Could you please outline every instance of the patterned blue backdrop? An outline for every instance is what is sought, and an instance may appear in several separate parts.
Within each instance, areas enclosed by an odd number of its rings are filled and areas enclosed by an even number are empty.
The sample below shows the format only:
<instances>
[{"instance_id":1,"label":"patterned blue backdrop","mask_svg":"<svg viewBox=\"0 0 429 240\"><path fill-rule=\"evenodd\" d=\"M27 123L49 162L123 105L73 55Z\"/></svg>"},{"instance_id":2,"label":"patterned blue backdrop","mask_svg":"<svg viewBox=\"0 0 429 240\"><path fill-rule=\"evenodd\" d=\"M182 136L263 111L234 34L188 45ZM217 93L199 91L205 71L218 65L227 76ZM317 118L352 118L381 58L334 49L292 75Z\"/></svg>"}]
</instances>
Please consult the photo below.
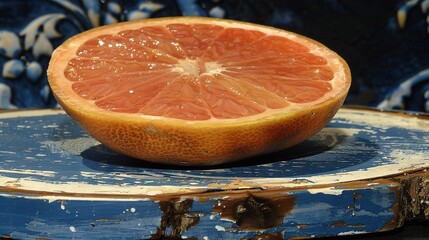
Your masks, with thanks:
<instances>
[{"instance_id":1,"label":"patterned blue backdrop","mask_svg":"<svg viewBox=\"0 0 429 240\"><path fill-rule=\"evenodd\" d=\"M274 0L268 1L252 0L100 0L0 0L0 109L27 108L43 108L58 107L50 91L46 76L46 70L52 51L66 39L75 34L94 27L128 20L167 16L196 15L241 20L274 26L299 33L318 40L339 53L349 64L352 70L353 84L345 104L362 105L390 109L401 109L413 111L429 112L429 0L403 0L399 1L383 0L378 1L368 0L318 0Z\"/></svg>"}]
</instances>

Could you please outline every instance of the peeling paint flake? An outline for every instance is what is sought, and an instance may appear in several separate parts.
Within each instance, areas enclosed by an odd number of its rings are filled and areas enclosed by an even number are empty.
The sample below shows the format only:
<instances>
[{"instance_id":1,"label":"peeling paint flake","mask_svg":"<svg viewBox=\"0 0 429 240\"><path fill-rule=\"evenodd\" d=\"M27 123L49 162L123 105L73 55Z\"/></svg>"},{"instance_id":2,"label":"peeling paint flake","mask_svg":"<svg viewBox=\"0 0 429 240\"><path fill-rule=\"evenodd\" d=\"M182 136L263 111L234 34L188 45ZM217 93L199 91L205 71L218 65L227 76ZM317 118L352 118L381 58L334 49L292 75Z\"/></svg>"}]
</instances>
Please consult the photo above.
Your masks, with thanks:
<instances>
[{"instance_id":1,"label":"peeling paint flake","mask_svg":"<svg viewBox=\"0 0 429 240\"><path fill-rule=\"evenodd\" d=\"M57 128L60 126L56 124L52 124L50 125L44 125L43 128Z\"/></svg>"},{"instance_id":2,"label":"peeling paint flake","mask_svg":"<svg viewBox=\"0 0 429 240\"><path fill-rule=\"evenodd\" d=\"M371 126L375 126L383 128L388 128L392 127L392 123L394 120L394 125L398 127L420 131L422 129L420 124L426 125L425 121L422 120L418 121L416 117L410 116L399 116L392 113L386 113L373 111L371 115L366 115L364 119L361 114L361 110L353 110L347 109L347 111L341 111L339 115L343 118L347 119L347 123L358 123L364 125L368 124ZM421 123L417 125L416 122Z\"/></svg>"},{"instance_id":3,"label":"peeling paint flake","mask_svg":"<svg viewBox=\"0 0 429 240\"><path fill-rule=\"evenodd\" d=\"M226 231L226 230L223 226L217 225L216 224L215 229L218 231Z\"/></svg>"},{"instance_id":4,"label":"peeling paint flake","mask_svg":"<svg viewBox=\"0 0 429 240\"><path fill-rule=\"evenodd\" d=\"M43 171L23 169L12 169L10 170L0 169L0 173L6 173L20 175L26 176L30 175L34 176L53 177L57 176L56 175L56 172L52 171ZM0 178L1 180L1 175Z\"/></svg>"},{"instance_id":5,"label":"peeling paint flake","mask_svg":"<svg viewBox=\"0 0 429 240\"><path fill-rule=\"evenodd\" d=\"M346 231L348 232L344 232L338 233L338 236L346 236L351 235L362 234L369 233L366 231Z\"/></svg>"},{"instance_id":6,"label":"peeling paint flake","mask_svg":"<svg viewBox=\"0 0 429 240\"><path fill-rule=\"evenodd\" d=\"M0 154L17 154L17 152L12 151L8 151L0 150Z\"/></svg>"},{"instance_id":7,"label":"peeling paint flake","mask_svg":"<svg viewBox=\"0 0 429 240\"><path fill-rule=\"evenodd\" d=\"M338 189L334 187L328 187L326 188L322 188L308 189L309 193L312 194L322 194L337 195L341 195L344 189Z\"/></svg>"}]
</instances>

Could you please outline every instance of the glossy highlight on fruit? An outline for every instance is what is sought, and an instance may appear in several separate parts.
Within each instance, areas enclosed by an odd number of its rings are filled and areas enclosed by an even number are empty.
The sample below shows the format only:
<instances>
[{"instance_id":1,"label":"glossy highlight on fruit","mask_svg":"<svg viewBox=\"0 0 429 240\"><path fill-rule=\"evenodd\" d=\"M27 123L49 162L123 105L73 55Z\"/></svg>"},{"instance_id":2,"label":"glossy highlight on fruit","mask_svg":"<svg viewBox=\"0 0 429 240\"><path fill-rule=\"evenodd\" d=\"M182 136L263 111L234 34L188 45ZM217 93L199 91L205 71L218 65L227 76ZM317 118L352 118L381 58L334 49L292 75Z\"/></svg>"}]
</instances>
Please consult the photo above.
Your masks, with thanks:
<instances>
[{"instance_id":1,"label":"glossy highlight on fruit","mask_svg":"<svg viewBox=\"0 0 429 240\"><path fill-rule=\"evenodd\" d=\"M294 145L314 135L328 123L343 103L351 83L350 72L346 62L334 52L314 40L286 31L264 26L229 20L195 17L173 17L133 21L110 25L93 29L74 36L54 51L48 69L48 79L54 95L64 110L95 138L108 147L121 153L147 161L177 165L214 165L243 159L257 155L281 150Z\"/></svg>"}]
</instances>

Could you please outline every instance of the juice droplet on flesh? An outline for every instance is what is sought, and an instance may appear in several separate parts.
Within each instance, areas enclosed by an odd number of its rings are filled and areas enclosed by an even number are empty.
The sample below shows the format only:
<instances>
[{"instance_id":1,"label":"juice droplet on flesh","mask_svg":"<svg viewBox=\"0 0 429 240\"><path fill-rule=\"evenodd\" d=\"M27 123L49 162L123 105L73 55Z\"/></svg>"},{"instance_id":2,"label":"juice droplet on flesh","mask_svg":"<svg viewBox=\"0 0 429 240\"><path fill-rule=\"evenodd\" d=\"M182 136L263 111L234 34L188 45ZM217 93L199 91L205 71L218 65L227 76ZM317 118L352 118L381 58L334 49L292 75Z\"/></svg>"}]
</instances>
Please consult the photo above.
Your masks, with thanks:
<instances>
[{"instance_id":1,"label":"juice droplet on flesh","mask_svg":"<svg viewBox=\"0 0 429 240\"><path fill-rule=\"evenodd\" d=\"M103 35L86 41L76 53L76 57L71 59L65 71L66 78L72 82L72 89L83 98L94 101L97 106L110 111L158 116L188 120L229 119L255 115L270 109L284 108L293 103L304 103L317 100L332 89L330 81L334 76L325 59L310 53L308 48L284 37L268 35L256 30L229 28L206 24L172 24L165 26L144 27L136 30L125 30L117 34Z\"/></svg>"}]
</instances>

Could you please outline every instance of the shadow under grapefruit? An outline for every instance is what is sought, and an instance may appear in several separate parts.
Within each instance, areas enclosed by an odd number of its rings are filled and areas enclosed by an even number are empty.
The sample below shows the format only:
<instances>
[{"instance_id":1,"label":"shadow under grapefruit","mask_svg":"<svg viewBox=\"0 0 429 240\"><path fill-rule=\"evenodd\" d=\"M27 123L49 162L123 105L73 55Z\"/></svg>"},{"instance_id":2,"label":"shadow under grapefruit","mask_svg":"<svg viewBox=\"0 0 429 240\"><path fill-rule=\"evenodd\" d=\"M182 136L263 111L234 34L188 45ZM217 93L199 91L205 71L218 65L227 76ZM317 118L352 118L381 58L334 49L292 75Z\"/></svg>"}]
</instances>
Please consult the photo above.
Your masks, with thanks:
<instances>
[{"instance_id":1,"label":"shadow under grapefruit","mask_svg":"<svg viewBox=\"0 0 429 240\"><path fill-rule=\"evenodd\" d=\"M89 148L81 153L83 164L94 170L105 172L126 172L132 174L137 174L144 170L156 171L163 170L171 171L171 173L192 170L193 175L202 175L209 174L212 176L217 174L223 177L254 177L258 176L271 177L292 177L296 176L318 174L347 168L362 164L376 157L379 148L377 144L367 139L341 134L341 130L332 133L336 135L335 138L326 138L329 140L321 142L312 138L301 143L291 148L277 152L258 156L231 163L213 166L176 166L154 163L135 159L115 152L100 144ZM228 169L228 172L216 173L215 169Z\"/></svg>"}]
</instances>

